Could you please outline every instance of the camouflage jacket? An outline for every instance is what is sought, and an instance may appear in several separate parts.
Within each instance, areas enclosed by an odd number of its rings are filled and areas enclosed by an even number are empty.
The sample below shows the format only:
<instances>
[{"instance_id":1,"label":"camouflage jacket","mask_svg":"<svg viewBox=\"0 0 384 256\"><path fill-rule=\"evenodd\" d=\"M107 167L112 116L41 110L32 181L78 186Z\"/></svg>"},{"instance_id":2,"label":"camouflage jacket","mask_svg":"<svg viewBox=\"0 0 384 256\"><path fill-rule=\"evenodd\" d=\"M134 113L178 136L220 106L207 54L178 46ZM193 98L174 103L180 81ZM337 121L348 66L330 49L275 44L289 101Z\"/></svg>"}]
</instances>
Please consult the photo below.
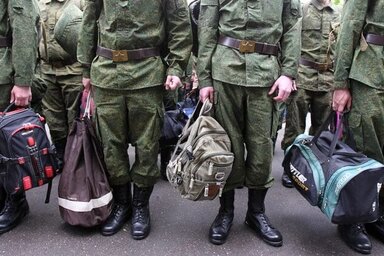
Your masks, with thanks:
<instances>
[{"instance_id":1,"label":"camouflage jacket","mask_svg":"<svg viewBox=\"0 0 384 256\"><path fill-rule=\"evenodd\" d=\"M348 79L353 79L372 87L379 89L384 89L384 51L382 45L367 44L363 35L370 34L374 34L384 36L384 0L348 0L344 5L339 36L337 44L337 64L335 70L335 87L336 89L349 87Z\"/></svg>"},{"instance_id":2,"label":"camouflage jacket","mask_svg":"<svg viewBox=\"0 0 384 256\"><path fill-rule=\"evenodd\" d=\"M93 85L104 88L121 89L138 89L164 84L166 74L182 77L190 56L192 45L192 39L189 15L185 0L110 0L106 1L100 0L87 0L84 10L82 28L80 32L78 48L78 60L86 66L92 63L90 76ZM96 56L96 49L97 45L114 50L127 50L160 47L168 44L169 52L167 59L169 66L165 65L160 56L115 63L110 59L100 56ZM84 76L90 75L84 72Z\"/></svg>"},{"instance_id":3,"label":"camouflage jacket","mask_svg":"<svg viewBox=\"0 0 384 256\"><path fill-rule=\"evenodd\" d=\"M0 37L4 38L5 37L12 38L12 47L0 47L0 84L8 84L13 83L19 86L31 86L36 66L37 54L38 34L37 29L39 17L39 13L37 3L33 0L28 1L12 0L0 0Z\"/></svg>"},{"instance_id":4,"label":"camouflage jacket","mask_svg":"<svg viewBox=\"0 0 384 256\"><path fill-rule=\"evenodd\" d=\"M309 61L331 65L334 61L337 32L339 25L339 12L333 5L323 6L321 5L318 0L311 0L311 2L303 5L302 33L301 36L301 58ZM333 84L333 69L331 68L325 71L319 71L313 68L300 64L298 71L297 87L314 91L331 91Z\"/></svg>"},{"instance_id":5,"label":"camouflage jacket","mask_svg":"<svg viewBox=\"0 0 384 256\"><path fill-rule=\"evenodd\" d=\"M265 0L201 0L201 4L199 20L199 57L197 69L200 87L212 86L212 79L238 85L267 87L271 86L280 75L285 75L295 78L297 74L298 59L300 54L301 15L300 0L281 0L277 1ZM251 40L263 43L280 45L281 49L279 56L267 55L256 53L241 53L237 50L217 43L219 34L241 40Z\"/></svg>"},{"instance_id":6,"label":"camouflage jacket","mask_svg":"<svg viewBox=\"0 0 384 256\"><path fill-rule=\"evenodd\" d=\"M82 75L82 69L81 64L71 57L57 42L54 38L54 29L57 22L60 17L63 10L68 2L73 1L81 9L81 0L39 0L39 4L41 20L42 30L43 35L42 35L40 40L39 49L41 60L41 72L45 74L56 75Z\"/></svg>"}]
</instances>

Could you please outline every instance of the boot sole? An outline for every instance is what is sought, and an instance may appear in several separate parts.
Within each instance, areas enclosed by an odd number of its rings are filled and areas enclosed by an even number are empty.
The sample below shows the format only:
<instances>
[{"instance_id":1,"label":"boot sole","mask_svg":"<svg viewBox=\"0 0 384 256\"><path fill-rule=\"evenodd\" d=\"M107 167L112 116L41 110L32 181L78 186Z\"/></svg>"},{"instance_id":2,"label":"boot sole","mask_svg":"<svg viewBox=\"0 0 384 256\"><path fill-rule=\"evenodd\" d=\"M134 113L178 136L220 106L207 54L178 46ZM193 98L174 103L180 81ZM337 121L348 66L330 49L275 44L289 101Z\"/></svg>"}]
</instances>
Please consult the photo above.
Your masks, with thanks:
<instances>
[{"instance_id":1,"label":"boot sole","mask_svg":"<svg viewBox=\"0 0 384 256\"><path fill-rule=\"evenodd\" d=\"M144 239L149 235L150 231L150 229L149 229L146 234L140 235L135 235L131 233L131 235L134 240L140 240Z\"/></svg>"},{"instance_id":2,"label":"boot sole","mask_svg":"<svg viewBox=\"0 0 384 256\"><path fill-rule=\"evenodd\" d=\"M275 241L270 241L266 239L262 236L258 230L254 225L250 223L246 220L245 219L245 224L252 230L256 233L256 235L260 238L266 243L272 246L277 247L281 247L283 245L283 241L273 242Z\"/></svg>"},{"instance_id":3,"label":"boot sole","mask_svg":"<svg viewBox=\"0 0 384 256\"><path fill-rule=\"evenodd\" d=\"M227 235L224 239L220 240L216 239L211 237L211 234L209 234L209 241L213 244L217 245L221 245L225 243L226 243L227 239L231 229L232 225L233 224L231 224L228 230Z\"/></svg>"},{"instance_id":4,"label":"boot sole","mask_svg":"<svg viewBox=\"0 0 384 256\"><path fill-rule=\"evenodd\" d=\"M217 245L221 245L225 243L226 242L226 238L225 240L218 240L210 238L209 239L209 240L212 244Z\"/></svg>"},{"instance_id":5,"label":"boot sole","mask_svg":"<svg viewBox=\"0 0 384 256\"><path fill-rule=\"evenodd\" d=\"M10 225L2 229L0 229L0 234L6 233L7 232L11 230L17 226L17 225L21 223L21 222L24 218L29 212L29 206L28 209L21 215Z\"/></svg>"}]
</instances>

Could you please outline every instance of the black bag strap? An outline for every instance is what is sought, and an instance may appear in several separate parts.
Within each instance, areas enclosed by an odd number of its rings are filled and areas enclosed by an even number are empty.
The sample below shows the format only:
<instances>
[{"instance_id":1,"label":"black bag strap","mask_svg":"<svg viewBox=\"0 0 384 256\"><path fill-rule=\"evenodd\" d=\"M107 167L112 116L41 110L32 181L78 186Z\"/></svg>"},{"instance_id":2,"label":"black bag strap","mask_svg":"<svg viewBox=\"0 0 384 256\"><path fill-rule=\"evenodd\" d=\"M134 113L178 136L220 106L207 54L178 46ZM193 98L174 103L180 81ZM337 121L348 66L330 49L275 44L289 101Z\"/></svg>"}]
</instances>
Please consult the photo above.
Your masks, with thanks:
<instances>
[{"instance_id":1,"label":"black bag strap","mask_svg":"<svg viewBox=\"0 0 384 256\"><path fill-rule=\"evenodd\" d=\"M336 113L335 111L331 111L326 120L321 126L311 141L315 146L322 132L325 131L330 130L329 127L333 125L334 129L333 135L334 134L327 156L328 158L335 154L342 155L350 157L359 156L363 156L363 154L357 153L353 153L341 152L335 153L336 146L343 128L347 136L344 136L346 139L345 143L350 146L354 150L356 150L355 142L353 136L351 129L349 128L349 124L346 116L348 112L340 112ZM338 122L335 123L336 118L339 118Z\"/></svg>"}]
</instances>

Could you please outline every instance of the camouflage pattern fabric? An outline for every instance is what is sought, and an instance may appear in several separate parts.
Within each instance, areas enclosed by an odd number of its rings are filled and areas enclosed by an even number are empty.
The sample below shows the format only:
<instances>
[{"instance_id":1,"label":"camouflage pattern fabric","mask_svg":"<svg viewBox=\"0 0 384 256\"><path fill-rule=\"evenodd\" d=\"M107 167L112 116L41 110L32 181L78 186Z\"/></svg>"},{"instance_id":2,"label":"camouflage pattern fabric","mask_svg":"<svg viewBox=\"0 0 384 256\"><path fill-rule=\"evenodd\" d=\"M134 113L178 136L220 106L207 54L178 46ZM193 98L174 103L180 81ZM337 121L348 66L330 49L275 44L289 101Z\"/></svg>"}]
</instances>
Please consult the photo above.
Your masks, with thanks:
<instances>
[{"instance_id":1,"label":"camouflage pattern fabric","mask_svg":"<svg viewBox=\"0 0 384 256\"><path fill-rule=\"evenodd\" d=\"M158 86L135 90L116 90L94 87L94 99L96 106L96 115L97 131L103 143L104 156L107 168L110 175L109 181L112 186L125 184L131 180L140 187L146 187L154 185L160 174L157 164L157 159L159 148L160 131L162 126L164 109L162 108L163 96L163 88ZM127 151L129 142L135 149L135 162L130 171L130 165Z\"/></svg>"},{"instance_id":2,"label":"camouflage pattern fabric","mask_svg":"<svg viewBox=\"0 0 384 256\"><path fill-rule=\"evenodd\" d=\"M306 13L302 20L301 49L301 57L307 60L320 63L325 63L329 62L330 64L334 61L337 35L340 23L340 15L338 9L332 5L324 6L317 0L311 0L308 6L304 8L303 13ZM297 83L296 87L314 91L330 91L333 86L333 69L331 68L325 71L319 71L301 64L299 64Z\"/></svg>"},{"instance_id":3,"label":"camouflage pattern fabric","mask_svg":"<svg viewBox=\"0 0 384 256\"><path fill-rule=\"evenodd\" d=\"M53 141L58 141L66 138L70 128L78 110L77 104L80 91L83 89L82 82L82 66L62 48L54 38L54 28L66 5L67 1L65 0L60 1L56 0L40 0L39 4L41 12L42 30L43 35L41 38L39 49L40 49L41 61L40 66L41 74L40 78L43 80L47 87L45 94L42 101L42 109L43 113L46 117L47 122L50 128Z\"/></svg>"},{"instance_id":4,"label":"camouflage pattern fabric","mask_svg":"<svg viewBox=\"0 0 384 256\"><path fill-rule=\"evenodd\" d=\"M383 46L371 44L366 42L363 36L369 33L384 36L384 1L380 0L348 0L344 5L340 33L337 44L337 50L338 56L335 71L335 88L338 89L349 87L352 95L352 107L350 112L349 121L356 143L357 149L361 151L368 156L384 163L384 129L383 125L384 121L384 55ZM384 201L384 189L382 188L380 192L381 201Z\"/></svg>"},{"instance_id":5,"label":"camouflage pattern fabric","mask_svg":"<svg viewBox=\"0 0 384 256\"><path fill-rule=\"evenodd\" d=\"M189 16L185 0L148 0L123 1L111 0L107 1L97 0L90 0L86 2L78 47L78 59L85 66L90 66L90 74L86 71L83 76L90 77L95 93L96 115L98 132L102 140L107 168L110 175L110 182L112 186L125 184L131 180L140 187L152 186L160 175L157 165L157 158L159 150L159 141L164 111L163 107L164 83L167 75L174 75L182 77L190 55L192 46L192 41ZM113 60L96 55L97 44L103 47L115 50L128 50L168 46L169 53L166 59L168 66L159 56L123 62L114 63ZM131 169L127 153L128 143L132 144L136 149L135 162Z\"/></svg>"},{"instance_id":6,"label":"camouflage pattern fabric","mask_svg":"<svg viewBox=\"0 0 384 256\"><path fill-rule=\"evenodd\" d=\"M0 90L6 89L6 92L9 88L9 84L15 84L19 86L31 86L34 75L37 55L37 42L38 38L37 31L37 27L39 19L39 12L37 4L34 0L28 1L6 0L0 0L0 37L13 37L12 47L8 47L0 48Z\"/></svg>"},{"instance_id":7,"label":"camouflage pattern fabric","mask_svg":"<svg viewBox=\"0 0 384 256\"><path fill-rule=\"evenodd\" d=\"M174 75L182 77L191 52L191 43L192 39L188 9L185 0L150 0L121 1L113 0L109 1L93 0L87 2L84 11L82 27L79 38L78 58L81 63L89 66L92 62L91 76L93 85L100 87L125 90L145 88L149 86L160 85L164 83L166 75ZM102 47L115 50L127 50L157 47L161 48L163 44L168 44L171 53L167 56L168 68L163 62L160 56L119 63L115 64L112 60L96 55L97 42ZM89 75L86 71L85 76Z\"/></svg>"},{"instance_id":8,"label":"camouflage pattern fabric","mask_svg":"<svg viewBox=\"0 0 384 256\"><path fill-rule=\"evenodd\" d=\"M268 95L269 88L251 87L247 87L223 83L219 81L214 80L215 96L215 118L223 127L226 131L232 143L232 151L235 157L231 173L225 186L225 190L230 190L244 185L253 189L262 189L271 187L273 182L273 177L271 176L273 151L273 144L271 138L276 132L278 116L272 114L275 110L275 103ZM247 150L247 156L245 160L245 154L244 142Z\"/></svg>"},{"instance_id":9,"label":"camouflage pattern fabric","mask_svg":"<svg viewBox=\"0 0 384 256\"><path fill-rule=\"evenodd\" d=\"M284 151L292 144L294 140L299 134L304 133L306 125L306 117L309 111L311 114L311 126L309 132L312 135L316 133L329 114L331 110L331 105L332 95L330 92L318 91L307 90L303 89L298 89L297 93L291 96L287 103L286 126L285 125L284 137L281 143L281 147Z\"/></svg>"},{"instance_id":10,"label":"camouflage pattern fabric","mask_svg":"<svg viewBox=\"0 0 384 256\"><path fill-rule=\"evenodd\" d=\"M66 139L70 128L74 120L79 114L79 101L80 93L83 89L82 82L82 76L78 75L56 76L42 74L41 77L46 85L47 89L42 101L42 109L48 123L53 141L58 141L64 139Z\"/></svg>"},{"instance_id":11,"label":"camouflage pattern fabric","mask_svg":"<svg viewBox=\"0 0 384 256\"><path fill-rule=\"evenodd\" d=\"M380 89L384 90L384 55L383 46L377 45L367 44L363 36L369 33L384 36L384 5L384 1L380 0L349 0L344 3L340 33L337 45L337 64L335 70L335 88L345 88L349 86L347 78L355 80L374 88ZM352 20L355 22L350 22Z\"/></svg>"},{"instance_id":12,"label":"camouflage pattern fabric","mask_svg":"<svg viewBox=\"0 0 384 256\"><path fill-rule=\"evenodd\" d=\"M279 113L277 107L268 93L269 88L280 75L285 75L295 78L297 73L298 58L300 53L301 11L299 0L277 1L270 1L266 0L256 1L236 0L238 1L202 0L199 19L199 57L197 65L197 73L199 80L199 87L213 86L215 90L215 100L216 118L228 133L232 143L232 150L235 155L234 167L225 187L226 191L244 185L250 188L258 189L269 188L272 184L271 167L273 152L273 145L272 138L276 133ZM217 44L219 34L238 39L245 39L272 44L279 44L281 48L279 56L265 55L257 53L244 54L235 49ZM245 147L248 152L244 161L245 153Z\"/></svg>"},{"instance_id":13,"label":"camouflage pattern fabric","mask_svg":"<svg viewBox=\"0 0 384 256\"><path fill-rule=\"evenodd\" d=\"M200 87L212 86L212 79L236 85L261 87L270 87L281 74L295 78L297 73L297 57L299 53L301 23L298 21L301 16L300 0L278 1L252 1L240 0L236 1L202 0L199 21L199 45L203 49L199 49L198 74ZM238 39L244 39L271 44L279 44L281 48L281 56L277 57L255 53L249 54L242 54L236 50L217 44L219 34Z\"/></svg>"},{"instance_id":14,"label":"camouflage pattern fabric","mask_svg":"<svg viewBox=\"0 0 384 256\"><path fill-rule=\"evenodd\" d=\"M369 33L384 36L384 14L382 11L384 8L384 1L376 0L348 0L344 6L340 32L337 44L337 48L338 56L335 71L335 80L336 88L344 88L349 87L352 94L352 106L349 121L353 131L358 149L363 151L366 155L384 163L384 156L383 152L384 142L384 132L383 128L384 112L383 100L384 88L384 55L383 46L371 44L367 44L361 36ZM353 20L356 22L349 22Z\"/></svg>"},{"instance_id":15,"label":"camouflage pattern fabric","mask_svg":"<svg viewBox=\"0 0 384 256\"><path fill-rule=\"evenodd\" d=\"M287 118L284 136L281 147L284 151L291 144L298 135L304 132L305 128L307 112L311 112L311 125L310 134L313 135L325 120L331 110L331 91L333 84L333 71L331 68L323 72L301 64L299 66L297 83L298 91L287 103ZM303 13L301 39L301 58L314 62L331 64L334 61L337 32L339 25L339 12L332 5L324 6L317 0L311 0L311 2L303 5Z\"/></svg>"}]
</instances>

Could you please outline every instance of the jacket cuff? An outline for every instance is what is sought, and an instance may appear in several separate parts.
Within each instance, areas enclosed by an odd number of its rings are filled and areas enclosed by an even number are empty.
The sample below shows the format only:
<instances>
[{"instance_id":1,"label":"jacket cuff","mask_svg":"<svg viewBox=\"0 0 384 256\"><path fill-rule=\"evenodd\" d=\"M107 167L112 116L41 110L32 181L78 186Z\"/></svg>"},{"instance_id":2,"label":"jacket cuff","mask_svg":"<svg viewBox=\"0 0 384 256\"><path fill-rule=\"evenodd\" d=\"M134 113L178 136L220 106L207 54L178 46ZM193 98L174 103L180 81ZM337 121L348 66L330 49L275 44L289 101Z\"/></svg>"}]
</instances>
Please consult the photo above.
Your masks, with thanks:
<instances>
[{"instance_id":1,"label":"jacket cuff","mask_svg":"<svg viewBox=\"0 0 384 256\"><path fill-rule=\"evenodd\" d=\"M14 83L16 86L25 87L30 87L32 84L32 79L23 78L19 77L15 77L14 79Z\"/></svg>"},{"instance_id":2,"label":"jacket cuff","mask_svg":"<svg viewBox=\"0 0 384 256\"><path fill-rule=\"evenodd\" d=\"M288 68L284 68L284 66L281 71L281 75L287 76L293 79L294 80L298 79L297 78L297 69Z\"/></svg>"},{"instance_id":3,"label":"jacket cuff","mask_svg":"<svg viewBox=\"0 0 384 256\"><path fill-rule=\"evenodd\" d=\"M349 84L349 82L345 80L343 81L334 81L333 86L333 90L341 89L345 89L350 87Z\"/></svg>"},{"instance_id":4,"label":"jacket cuff","mask_svg":"<svg viewBox=\"0 0 384 256\"><path fill-rule=\"evenodd\" d=\"M177 76L181 79L182 78L184 73L183 72L181 69L177 68L173 67L175 68L168 68L167 73L168 76Z\"/></svg>"}]
</instances>

